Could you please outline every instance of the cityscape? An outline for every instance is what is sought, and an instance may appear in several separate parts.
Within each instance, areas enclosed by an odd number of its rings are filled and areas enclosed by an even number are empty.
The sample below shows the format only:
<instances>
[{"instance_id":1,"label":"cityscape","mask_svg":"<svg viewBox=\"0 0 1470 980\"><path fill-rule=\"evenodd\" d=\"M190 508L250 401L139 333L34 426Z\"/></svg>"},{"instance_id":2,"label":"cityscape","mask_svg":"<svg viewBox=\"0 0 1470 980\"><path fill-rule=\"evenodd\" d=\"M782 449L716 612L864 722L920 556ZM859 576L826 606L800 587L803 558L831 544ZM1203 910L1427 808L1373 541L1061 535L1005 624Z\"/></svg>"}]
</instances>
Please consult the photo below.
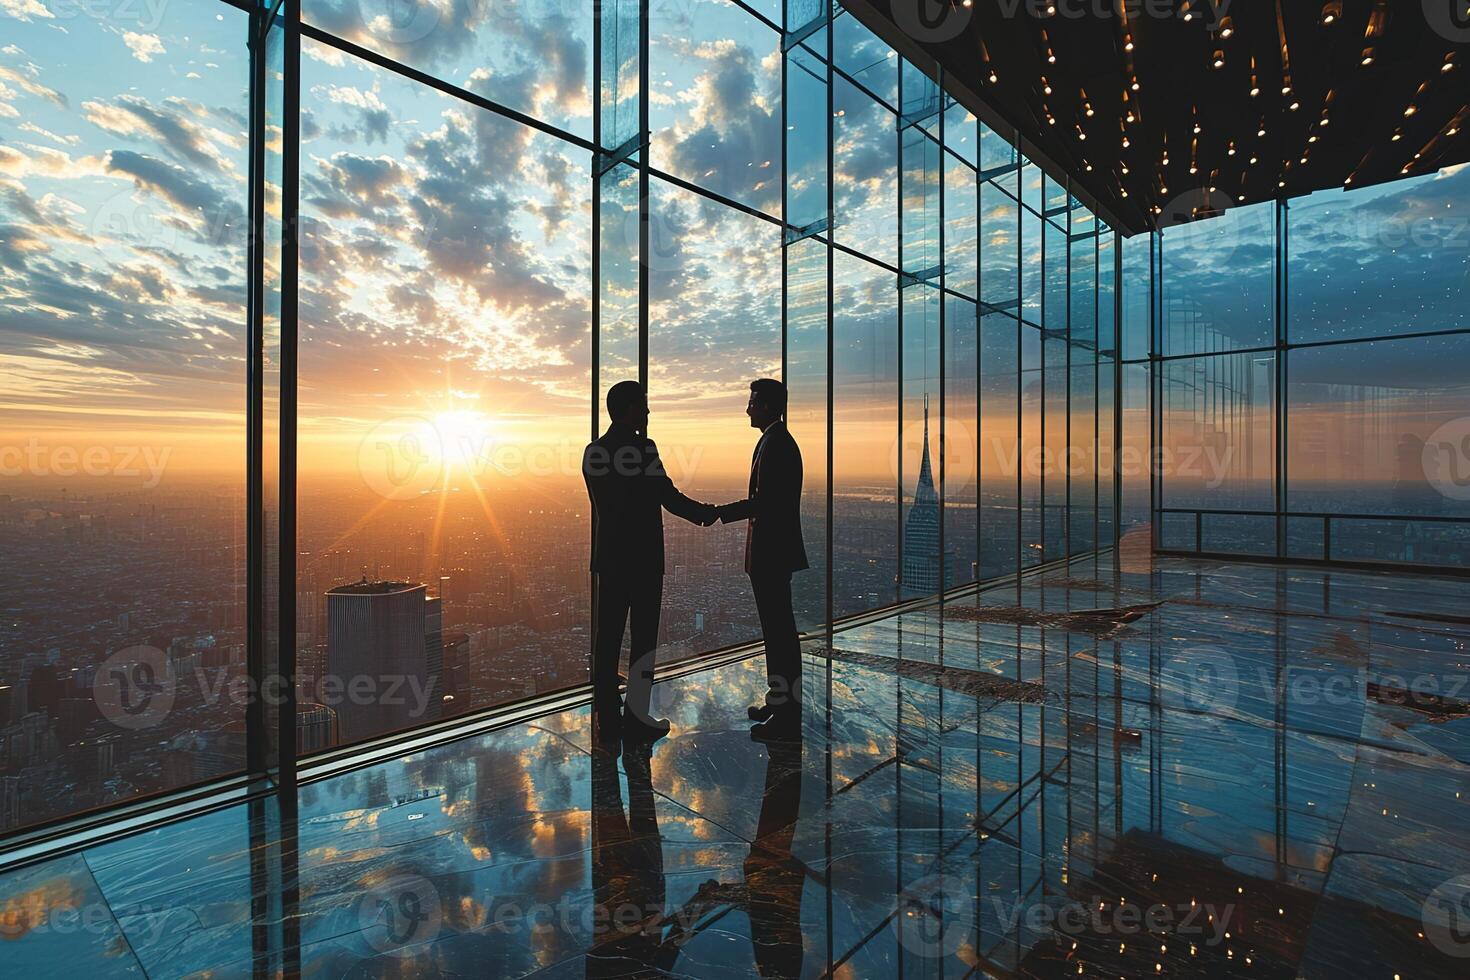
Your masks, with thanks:
<instances>
[{"instance_id":1,"label":"cityscape","mask_svg":"<svg viewBox=\"0 0 1470 980\"><path fill-rule=\"evenodd\" d=\"M38 486L28 494L0 494L0 546L10 558L0 653L0 812L7 830L237 772L244 766L245 590L243 500L236 486L166 482L156 489L108 492L104 484ZM311 752L586 682L590 647L589 502L579 480L537 494L538 507L525 510L517 490L482 497L457 487L386 503L360 480L303 486L297 597L298 747ZM670 517L666 524L668 563L658 653L660 663L752 641L760 634L742 564L744 525L700 528ZM837 585L853 611L897 600L896 493L853 486L835 494ZM134 728L106 716L97 692L115 655L141 646L161 651L171 707ZM353 591L396 584L413 601L354 631L344 601ZM816 564L797 589L806 616L821 618L822 571ZM403 688L400 698L377 686L368 712L353 704L346 683L356 676ZM687 487L700 499L737 500L744 486ZM825 513L813 509L804 516L817 555ZM57 619L54 594L63 587L80 598ZM493 530L481 505L494 509Z\"/></svg>"}]
</instances>

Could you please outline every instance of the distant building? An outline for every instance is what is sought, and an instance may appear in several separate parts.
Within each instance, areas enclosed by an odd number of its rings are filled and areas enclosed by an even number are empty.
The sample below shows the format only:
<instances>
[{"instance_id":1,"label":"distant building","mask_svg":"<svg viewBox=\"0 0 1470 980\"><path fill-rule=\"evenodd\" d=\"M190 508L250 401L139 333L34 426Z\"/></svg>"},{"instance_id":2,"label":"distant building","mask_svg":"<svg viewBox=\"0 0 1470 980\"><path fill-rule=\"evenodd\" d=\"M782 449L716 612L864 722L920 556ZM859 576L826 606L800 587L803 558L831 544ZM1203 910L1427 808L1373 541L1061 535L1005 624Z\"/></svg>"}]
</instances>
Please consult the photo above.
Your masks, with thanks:
<instances>
[{"instance_id":1,"label":"distant building","mask_svg":"<svg viewBox=\"0 0 1470 980\"><path fill-rule=\"evenodd\" d=\"M296 738L298 755L304 755L334 747L340 741L338 715L332 708L316 703L298 703L297 708Z\"/></svg>"},{"instance_id":2,"label":"distant building","mask_svg":"<svg viewBox=\"0 0 1470 980\"><path fill-rule=\"evenodd\" d=\"M21 821L21 806L22 784L19 776L0 776L0 833L11 830L19 826Z\"/></svg>"},{"instance_id":3,"label":"distant building","mask_svg":"<svg viewBox=\"0 0 1470 980\"><path fill-rule=\"evenodd\" d=\"M922 456L915 493L903 529L901 582L904 599L937 594L941 587L940 534L940 509L932 471L929 443L928 401L926 396L924 412Z\"/></svg>"},{"instance_id":4,"label":"distant building","mask_svg":"<svg viewBox=\"0 0 1470 980\"><path fill-rule=\"evenodd\" d=\"M428 695L428 701L425 720L435 720L440 718L444 692L444 680L443 598L437 597L425 597L425 651L428 685L425 689Z\"/></svg>"},{"instance_id":5,"label":"distant building","mask_svg":"<svg viewBox=\"0 0 1470 980\"><path fill-rule=\"evenodd\" d=\"M424 584L395 581L370 582L365 578L360 582L335 588L326 593L327 629L326 685L332 686L330 704L337 713L341 741L350 742L418 725L439 717L443 657L441 600L429 597Z\"/></svg>"}]
</instances>

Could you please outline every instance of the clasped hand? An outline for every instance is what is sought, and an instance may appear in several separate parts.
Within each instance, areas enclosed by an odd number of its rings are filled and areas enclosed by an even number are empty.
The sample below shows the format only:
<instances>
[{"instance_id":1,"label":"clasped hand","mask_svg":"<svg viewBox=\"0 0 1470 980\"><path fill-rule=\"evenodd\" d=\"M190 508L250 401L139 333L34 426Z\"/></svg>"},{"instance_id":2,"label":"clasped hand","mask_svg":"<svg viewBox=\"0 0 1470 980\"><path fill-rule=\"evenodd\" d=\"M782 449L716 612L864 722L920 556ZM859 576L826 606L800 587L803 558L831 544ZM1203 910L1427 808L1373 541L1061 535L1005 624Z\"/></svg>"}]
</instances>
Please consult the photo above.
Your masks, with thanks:
<instances>
[{"instance_id":1,"label":"clasped hand","mask_svg":"<svg viewBox=\"0 0 1470 980\"><path fill-rule=\"evenodd\" d=\"M702 511L695 523L703 527L711 526L719 520L723 509L722 505L704 504L702 507Z\"/></svg>"}]
</instances>

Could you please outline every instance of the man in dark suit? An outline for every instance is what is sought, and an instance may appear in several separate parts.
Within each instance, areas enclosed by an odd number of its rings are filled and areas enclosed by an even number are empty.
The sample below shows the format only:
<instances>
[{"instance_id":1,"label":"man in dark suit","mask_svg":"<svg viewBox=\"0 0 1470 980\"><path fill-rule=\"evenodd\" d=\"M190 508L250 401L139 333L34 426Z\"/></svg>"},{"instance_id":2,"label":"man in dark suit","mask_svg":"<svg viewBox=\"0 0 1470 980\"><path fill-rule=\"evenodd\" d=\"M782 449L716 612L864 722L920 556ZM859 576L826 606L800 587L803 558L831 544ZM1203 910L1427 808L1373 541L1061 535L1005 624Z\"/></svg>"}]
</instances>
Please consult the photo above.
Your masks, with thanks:
<instances>
[{"instance_id":1,"label":"man in dark suit","mask_svg":"<svg viewBox=\"0 0 1470 980\"><path fill-rule=\"evenodd\" d=\"M762 433L753 453L747 498L718 508L722 522L748 520L744 568L750 578L763 633L768 679L766 703L749 708L750 718L758 723L751 731L757 738L793 738L800 733L801 685L800 647L793 609L791 582L792 573L808 568L800 520L802 461L799 447L781 420L787 405L786 385L772 378L752 381L746 415Z\"/></svg>"},{"instance_id":2,"label":"man in dark suit","mask_svg":"<svg viewBox=\"0 0 1470 980\"><path fill-rule=\"evenodd\" d=\"M714 523L716 511L713 505L697 502L679 492L665 472L655 443L644 435L649 415L646 392L638 381L623 381L613 386L606 395L610 424L605 433L586 447L581 467L593 508L594 629L592 675L595 713L601 726L616 719L619 711L617 668L625 627L632 621L626 706L622 706L626 736L653 740L669 732L669 722L649 716L664 571L663 509L703 527Z\"/></svg>"}]
</instances>

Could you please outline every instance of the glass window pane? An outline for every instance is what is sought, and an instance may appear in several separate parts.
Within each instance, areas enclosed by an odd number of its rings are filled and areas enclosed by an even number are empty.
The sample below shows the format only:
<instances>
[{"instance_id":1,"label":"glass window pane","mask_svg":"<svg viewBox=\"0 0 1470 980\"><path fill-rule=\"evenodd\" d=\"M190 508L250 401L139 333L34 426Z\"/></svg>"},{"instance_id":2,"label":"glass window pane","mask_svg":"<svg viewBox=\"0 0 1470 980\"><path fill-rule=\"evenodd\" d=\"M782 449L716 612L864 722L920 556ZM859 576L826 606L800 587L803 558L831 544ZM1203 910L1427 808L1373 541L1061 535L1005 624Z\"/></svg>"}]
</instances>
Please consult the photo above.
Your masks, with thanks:
<instances>
[{"instance_id":1,"label":"glass window pane","mask_svg":"<svg viewBox=\"0 0 1470 980\"><path fill-rule=\"evenodd\" d=\"M975 171L967 164L945 153L944 194L944 245L945 287L973 298L978 296L978 271L977 266L979 255L977 217L978 189Z\"/></svg>"},{"instance_id":2,"label":"glass window pane","mask_svg":"<svg viewBox=\"0 0 1470 980\"><path fill-rule=\"evenodd\" d=\"M592 137L591 115L593 0L519 0L510 4L407 2L400 4L363 3L358 0L301 0L302 20L322 30L584 138ZM324 94L351 122L347 130L366 146L392 143L393 110L372 89L338 88ZM341 66L346 56L327 46L314 46L312 56L330 66Z\"/></svg>"},{"instance_id":3,"label":"glass window pane","mask_svg":"<svg viewBox=\"0 0 1470 980\"><path fill-rule=\"evenodd\" d=\"M940 137L942 109L939 89L934 79L911 61L900 59L900 115L904 124L915 125L922 129L937 141Z\"/></svg>"},{"instance_id":4,"label":"glass window pane","mask_svg":"<svg viewBox=\"0 0 1470 980\"><path fill-rule=\"evenodd\" d=\"M946 96L947 102L944 123L944 146L974 168L978 163L978 124L975 116L964 106Z\"/></svg>"},{"instance_id":5,"label":"glass window pane","mask_svg":"<svg viewBox=\"0 0 1470 980\"><path fill-rule=\"evenodd\" d=\"M759 435L745 414L751 379L781 376L781 236L779 226L657 180L651 186L652 219L661 245L650 257L649 382L652 415L649 427L670 477L683 492L698 500L721 504L746 497L752 451ZM660 662L749 640L760 632L743 563L746 528L741 522L702 528L673 517L665 523L666 569ZM822 446L801 444L804 460Z\"/></svg>"},{"instance_id":6,"label":"glass window pane","mask_svg":"<svg viewBox=\"0 0 1470 980\"><path fill-rule=\"evenodd\" d=\"M1038 325L1042 323L1043 251L1042 226L1043 221L1028 209L1022 208L1021 245L1021 290L1020 305L1021 315L1027 322Z\"/></svg>"},{"instance_id":7,"label":"glass window pane","mask_svg":"<svg viewBox=\"0 0 1470 980\"><path fill-rule=\"evenodd\" d=\"M898 567L898 505L895 452L899 421L899 363L896 277L892 273L842 252L834 252L834 407L833 426L834 536L833 595L834 615L838 618L896 602Z\"/></svg>"},{"instance_id":8,"label":"glass window pane","mask_svg":"<svg viewBox=\"0 0 1470 980\"><path fill-rule=\"evenodd\" d=\"M0 642L0 832L226 775L246 765L243 700L218 695L245 679L246 352L248 15L224 5L179 4L153 10L168 44L135 56L107 18L87 16L7 16L0 62L0 363L0 513L5 617Z\"/></svg>"},{"instance_id":9,"label":"glass window pane","mask_svg":"<svg viewBox=\"0 0 1470 980\"><path fill-rule=\"evenodd\" d=\"M1275 201L1229 209L1217 217L1176 225L1162 231L1162 351L1163 355L1202 353L1268 346L1274 344L1275 236Z\"/></svg>"},{"instance_id":10,"label":"glass window pane","mask_svg":"<svg viewBox=\"0 0 1470 980\"><path fill-rule=\"evenodd\" d=\"M1276 518L1272 515L1204 514L1200 523L1200 547L1201 551L1225 554L1263 555L1274 555L1276 550Z\"/></svg>"},{"instance_id":11,"label":"glass window pane","mask_svg":"<svg viewBox=\"0 0 1470 980\"><path fill-rule=\"evenodd\" d=\"M942 420L943 466L940 475L944 508L944 550L947 587L974 580L979 572L980 549L977 493L980 438L978 407L980 339L974 301L951 296L945 296L945 385L943 411L937 413Z\"/></svg>"},{"instance_id":12,"label":"glass window pane","mask_svg":"<svg viewBox=\"0 0 1470 980\"><path fill-rule=\"evenodd\" d=\"M1042 222L1044 256L1042 260L1044 273L1043 322L1048 330L1066 332L1068 328L1068 267L1069 253L1067 233L1049 218Z\"/></svg>"},{"instance_id":13,"label":"glass window pane","mask_svg":"<svg viewBox=\"0 0 1470 980\"><path fill-rule=\"evenodd\" d=\"M902 240L901 261L903 271L920 278L937 282L940 263L940 150L938 144L921 129L911 126L903 131L901 149L902 158L901 209Z\"/></svg>"},{"instance_id":14,"label":"glass window pane","mask_svg":"<svg viewBox=\"0 0 1470 980\"><path fill-rule=\"evenodd\" d=\"M416 697L335 703L340 739L349 742L587 680L589 509L579 459L589 434L592 191L584 150L366 63L333 57L317 43L303 40L303 106L319 126L303 148L298 453L298 613L303 689L330 697L333 683L408 672ZM344 88L375 92L394 119L385 144L367 156L353 136L356 108L331 96ZM634 239L627 190L612 176L605 210Z\"/></svg>"},{"instance_id":15,"label":"glass window pane","mask_svg":"<svg viewBox=\"0 0 1470 980\"><path fill-rule=\"evenodd\" d=\"M1065 557L1068 483L1066 473L1069 430L1068 417L1069 348L1064 336L1046 335L1043 347L1042 398L1043 404L1041 473L1043 482L1044 520L1043 534L1045 561Z\"/></svg>"},{"instance_id":16,"label":"glass window pane","mask_svg":"<svg viewBox=\"0 0 1470 980\"><path fill-rule=\"evenodd\" d=\"M825 0L785 0L785 30L792 31L805 27L824 13L824 9L827 5ZM750 0L750 6L762 13L767 13L763 6L766 0ZM821 46L825 50L825 43Z\"/></svg>"},{"instance_id":17,"label":"glass window pane","mask_svg":"<svg viewBox=\"0 0 1470 980\"><path fill-rule=\"evenodd\" d=\"M793 578L793 595L799 629L818 630L826 621L827 420L828 408L828 246L814 239L806 239L787 248L787 338L786 381L788 388L788 427L803 452L803 482L801 516L809 569Z\"/></svg>"},{"instance_id":18,"label":"glass window pane","mask_svg":"<svg viewBox=\"0 0 1470 980\"><path fill-rule=\"evenodd\" d=\"M1162 507L1253 510L1274 508L1274 419L1275 355L1271 352L1208 356L1168 361L1163 364L1160 452Z\"/></svg>"},{"instance_id":19,"label":"glass window pane","mask_svg":"<svg viewBox=\"0 0 1470 980\"><path fill-rule=\"evenodd\" d=\"M988 177L999 169L1016 167L1019 161L1019 155L1013 143L1003 135L981 123L980 128L981 151L980 169Z\"/></svg>"},{"instance_id":20,"label":"glass window pane","mask_svg":"<svg viewBox=\"0 0 1470 980\"><path fill-rule=\"evenodd\" d=\"M983 580L1016 571L1017 558L1018 474L1020 466L1018 437L1020 405L1019 327L1015 319L1007 314L991 313L982 316L980 335L980 531L981 539L980 576Z\"/></svg>"},{"instance_id":21,"label":"glass window pane","mask_svg":"<svg viewBox=\"0 0 1470 980\"><path fill-rule=\"evenodd\" d=\"M781 188L780 72L762 66L780 64L780 34L729 0L693 0L686 4L653 4L649 12L649 41L651 156L653 166L712 192L772 215L779 215Z\"/></svg>"},{"instance_id":22,"label":"glass window pane","mask_svg":"<svg viewBox=\"0 0 1470 980\"><path fill-rule=\"evenodd\" d=\"M601 143L606 149L615 150L637 135L640 123L639 118L640 59L639 0L603 0L601 25L602 37L601 55L602 67L599 109L602 115Z\"/></svg>"},{"instance_id":23,"label":"glass window pane","mask_svg":"<svg viewBox=\"0 0 1470 980\"><path fill-rule=\"evenodd\" d=\"M1333 519L1330 523L1330 547L1329 560L1417 563L1444 567L1470 567L1470 531L1465 524L1424 521L1384 519L1377 520Z\"/></svg>"},{"instance_id":24,"label":"glass window pane","mask_svg":"<svg viewBox=\"0 0 1470 980\"><path fill-rule=\"evenodd\" d=\"M936 594L941 586L940 522L941 512L938 494L940 406L940 292L936 287L917 283L902 289L902 370L900 468L899 473L903 503L901 583L903 599Z\"/></svg>"},{"instance_id":25,"label":"glass window pane","mask_svg":"<svg viewBox=\"0 0 1470 980\"><path fill-rule=\"evenodd\" d=\"M1069 244L1070 282L1070 302L1067 322L1073 346L1074 364L1080 359L1091 360L1102 343L1098 333L1098 273L1097 236L1078 238L1074 236Z\"/></svg>"},{"instance_id":26,"label":"glass window pane","mask_svg":"<svg viewBox=\"0 0 1470 980\"><path fill-rule=\"evenodd\" d=\"M1018 316L1020 244L1019 204L994 183L986 180L980 187L980 227L981 301L992 310L1004 310Z\"/></svg>"},{"instance_id":27,"label":"glass window pane","mask_svg":"<svg viewBox=\"0 0 1470 980\"><path fill-rule=\"evenodd\" d=\"M1151 234L1144 234L1128 238L1119 236L1118 243L1122 251L1122 329L1123 359L1136 360L1146 358L1150 351L1150 321L1149 317L1152 283L1150 252Z\"/></svg>"},{"instance_id":28,"label":"glass window pane","mask_svg":"<svg viewBox=\"0 0 1470 980\"><path fill-rule=\"evenodd\" d=\"M1043 549L1042 484L1046 468L1043 413L1044 407L1044 390L1041 331L1037 328L1024 323L1020 333L1021 379L1021 442L1018 457L1021 469L1021 497L1020 516L1021 526L1021 563L1023 568L1042 562Z\"/></svg>"},{"instance_id":29,"label":"glass window pane","mask_svg":"<svg viewBox=\"0 0 1470 980\"><path fill-rule=\"evenodd\" d=\"M1066 437L1067 449L1062 465L1067 485L1068 553L1075 556L1096 546L1096 527L1097 495L1095 462L1097 458L1094 442L1099 415L1096 399L1098 391L1097 362L1074 343L1072 347L1072 362Z\"/></svg>"},{"instance_id":30,"label":"glass window pane","mask_svg":"<svg viewBox=\"0 0 1470 980\"><path fill-rule=\"evenodd\" d=\"M786 222L798 230L828 217L828 169L829 131L828 124L826 66L799 46L787 58L786 80L788 99L786 142Z\"/></svg>"},{"instance_id":31,"label":"glass window pane","mask_svg":"<svg viewBox=\"0 0 1470 980\"><path fill-rule=\"evenodd\" d=\"M1124 364L1122 370L1122 411L1118 422L1122 427L1119 457L1116 463L1119 470L1122 488L1119 547L1129 552L1140 552L1146 556L1150 548L1151 504L1151 482L1152 478L1150 420L1150 370L1147 364Z\"/></svg>"},{"instance_id":32,"label":"glass window pane","mask_svg":"<svg viewBox=\"0 0 1470 980\"><path fill-rule=\"evenodd\" d=\"M1024 205L1038 215L1042 214L1044 210L1044 186L1045 178L1043 172L1033 163L1023 158L1020 175L1020 199Z\"/></svg>"},{"instance_id":33,"label":"glass window pane","mask_svg":"<svg viewBox=\"0 0 1470 980\"><path fill-rule=\"evenodd\" d=\"M844 79L833 78L834 116L833 125L835 240L893 266L898 262L898 145L897 116Z\"/></svg>"},{"instance_id":34,"label":"glass window pane","mask_svg":"<svg viewBox=\"0 0 1470 980\"><path fill-rule=\"evenodd\" d=\"M637 173L631 166L620 164L601 177L599 229L600 285L597 414L593 428L600 432L606 423L606 394L609 388L623 380L639 378L639 279L641 274L638 195L639 187Z\"/></svg>"},{"instance_id":35,"label":"glass window pane","mask_svg":"<svg viewBox=\"0 0 1470 980\"><path fill-rule=\"evenodd\" d=\"M833 60L835 67L844 72L891 108L897 104L898 58L895 52L875 35L853 15L834 4L833 37Z\"/></svg>"},{"instance_id":36,"label":"glass window pane","mask_svg":"<svg viewBox=\"0 0 1470 980\"><path fill-rule=\"evenodd\" d=\"M1470 168L1455 169L1348 192L1327 189L1291 203L1289 214L1289 336L1294 342L1470 328L1470 298L1466 290L1470 267Z\"/></svg>"},{"instance_id":37,"label":"glass window pane","mask_svg":"<svg viewBox=\"0 0 1470 980\"><path fill-rule=\"evenodd\" d=\"M1461 492L1467 481L1465 443L1470 427L1462 423L1470 406L1470 381L1463 368L1470 360L1470 335L1449 335L1325 346L1290 351L1287 378L1288 509L1295 511L1377 515L1449 515L1470 517L1470 493ZM1340 543L1334 535L1334 554Z\"/></svg>"}]
</instances>

